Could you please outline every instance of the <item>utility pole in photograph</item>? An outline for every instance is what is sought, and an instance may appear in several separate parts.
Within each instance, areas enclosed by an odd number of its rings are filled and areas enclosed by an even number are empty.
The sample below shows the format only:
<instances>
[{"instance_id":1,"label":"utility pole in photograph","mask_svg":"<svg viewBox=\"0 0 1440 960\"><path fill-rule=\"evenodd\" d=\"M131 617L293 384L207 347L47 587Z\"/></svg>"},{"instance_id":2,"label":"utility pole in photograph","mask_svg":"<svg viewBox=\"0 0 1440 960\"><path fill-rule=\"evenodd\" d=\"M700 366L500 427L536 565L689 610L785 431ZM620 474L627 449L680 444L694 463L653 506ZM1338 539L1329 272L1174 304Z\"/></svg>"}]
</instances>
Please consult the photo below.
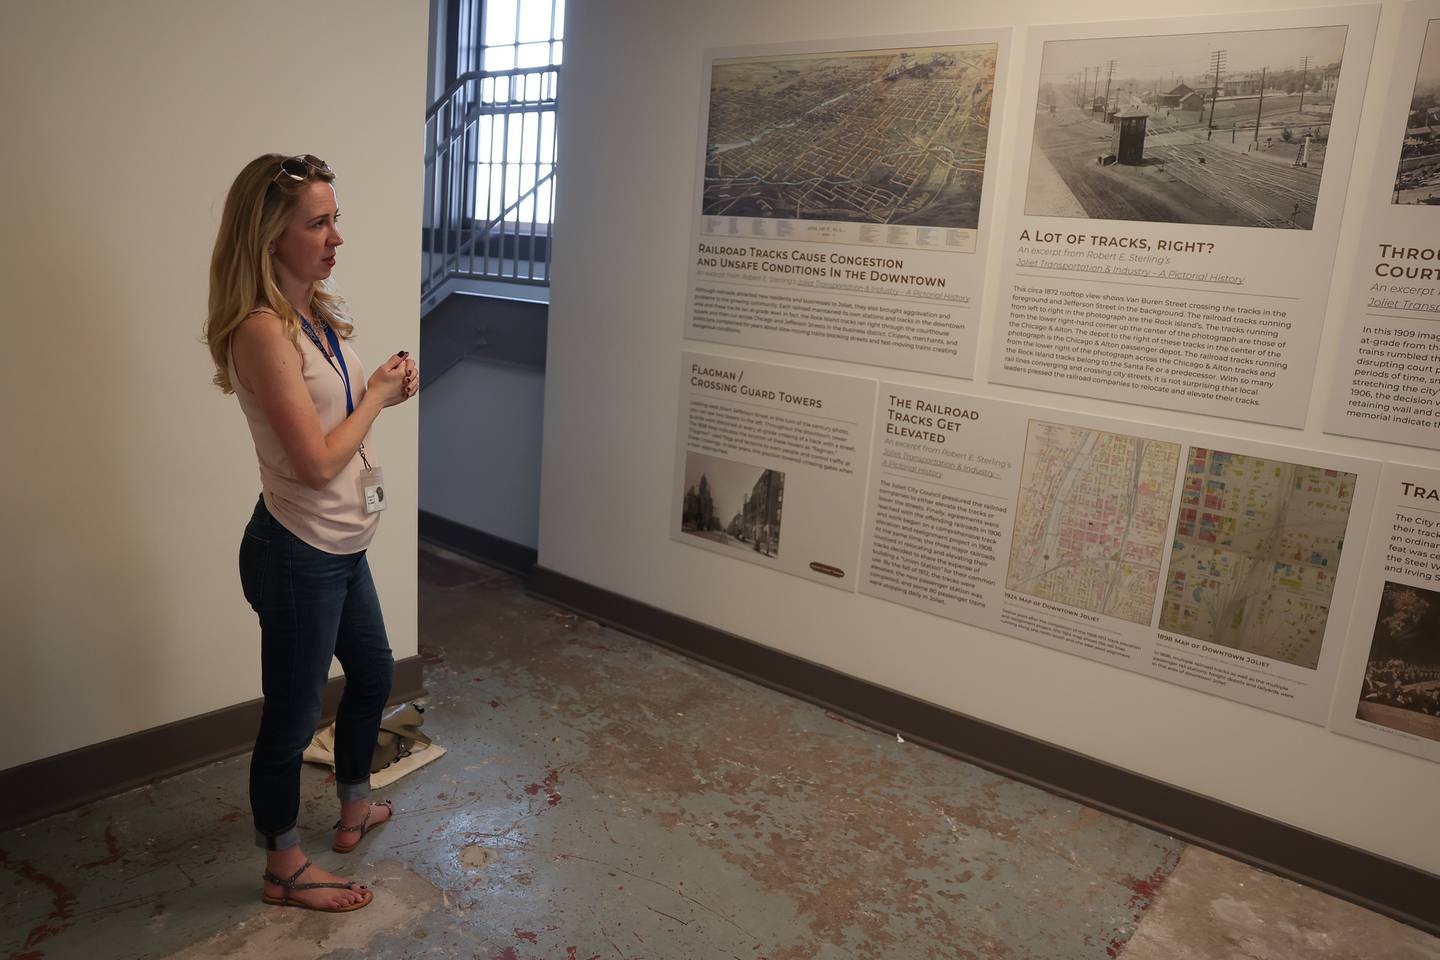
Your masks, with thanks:
<instances>
[{"instance_id":1,"label":"utility pole in photograph","mask_svg":"<svg viewBox=\"0 0 1440 960\"><path fill-rule=\"evenodd\" d=\"M1264 87L1267 68L1262 67L1262 75L1259 90L1259 101L1257 107L1257 113L1255 125L1255 134L1254 141L1258 149L1264 94Z\"/></svg>"},{"instance_id":2,"label":"utility pole in photograph","mask_svg":"<svg viewBox=\"0 0 1440 960\"><path fill-rule=\"evenodd\" d=\"M1308 74L1308 68L1312 62L1312 56L1306 55L1301 57L1300 63L1302 71L1302 78L1300 86L1300 97L1299 106L1297 112L1303 113L1304 96L1306 91L1306 78Z\"/></svg>"},{"instance_id":3,"label":"utility pole in photograph","mask_svg":"<svg viewBox=\"0 0 1440 960\"><path fill-rule=\"evenodd\" d=\"M1212 52L1210 59L1214 75L1211 102L1211 111L1207 129L1213 130L1215 109L1219 86L1220 73L1225 65L1227 54L1227 50L1218 50Z\"/></svg>"},{"instance_id":4,"label":"utility pole in photograph","mask_svg":"<svg viewBox=\"0 0 1440 960\"><path fill-rule=\"evenodd\" d=\"M1102 111L1102 120L1109 111L1109 101L1113 72L1117 62L1115 59L1106 61L1107 71L1107 81L1105 97L1105 105Z\"/></svg>"}]
</instances>

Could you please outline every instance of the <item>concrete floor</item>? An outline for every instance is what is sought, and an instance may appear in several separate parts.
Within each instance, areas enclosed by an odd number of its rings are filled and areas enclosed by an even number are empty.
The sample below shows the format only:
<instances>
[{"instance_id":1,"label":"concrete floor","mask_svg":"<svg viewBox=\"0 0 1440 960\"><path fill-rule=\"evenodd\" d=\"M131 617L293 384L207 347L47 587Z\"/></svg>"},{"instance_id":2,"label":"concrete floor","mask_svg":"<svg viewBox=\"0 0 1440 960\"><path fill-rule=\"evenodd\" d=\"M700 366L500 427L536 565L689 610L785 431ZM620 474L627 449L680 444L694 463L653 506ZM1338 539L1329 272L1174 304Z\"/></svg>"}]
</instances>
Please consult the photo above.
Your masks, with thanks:
<instances>
[{"instance_id":1,"label":"concrete floor","mask_svg":"<svg viewBox=\"0 0 1440 960\"><path fill-rule=\"evenodd\" d=\"M1332 898L871 730L525 597L517 579L426 547L421 552L421 643L431 695L426 727L450 753L386 790L399 814L347 858L327 849L334 807L324 769L306 769L301 830L318 864L372 883L377 901L361 912L335 916L263 906L245 799L246 757L235 758L0 835L0 956L13 960L76 958L459 958L475 960L803 960L838 958L1058 960L1239 960L1440 960L1440 941Z\"/></svg>"}]
</instances>

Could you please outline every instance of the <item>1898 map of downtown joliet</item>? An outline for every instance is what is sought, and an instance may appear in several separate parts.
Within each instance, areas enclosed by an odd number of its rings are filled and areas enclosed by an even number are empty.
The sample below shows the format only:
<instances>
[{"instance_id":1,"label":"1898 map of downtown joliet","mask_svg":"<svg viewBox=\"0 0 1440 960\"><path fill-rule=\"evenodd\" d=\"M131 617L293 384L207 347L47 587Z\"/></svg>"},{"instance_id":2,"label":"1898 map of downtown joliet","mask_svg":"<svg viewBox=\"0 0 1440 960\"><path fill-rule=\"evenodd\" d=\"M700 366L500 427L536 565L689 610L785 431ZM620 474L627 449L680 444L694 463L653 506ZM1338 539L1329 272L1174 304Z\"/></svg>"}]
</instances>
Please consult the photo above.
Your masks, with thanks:
<instances>
[{"instance_id":1,"label":"1898 map of downtown joliet","mask_svg":"<svg viewBox=\"0 0 1440 960\"><path fill-rule=\"evenodd\" d=\"M1005 589L1146 625L1151 622L1166 544L1170 511L1180 453L1180 445L1079 427L1031 421L1028 431Z\"/></svg>"},{"instance_id":2,"label":"1898 map of downtown joliet","mask_svg":"<svg viewBox=\"0 0 1440 960\"><path fill-rule=\"evenodd\" d=\"M895 224L973 229L977 227L998 46L974 45L720 61L713 66L702 212L706 215Z\"/></svg>"}]
</instances>

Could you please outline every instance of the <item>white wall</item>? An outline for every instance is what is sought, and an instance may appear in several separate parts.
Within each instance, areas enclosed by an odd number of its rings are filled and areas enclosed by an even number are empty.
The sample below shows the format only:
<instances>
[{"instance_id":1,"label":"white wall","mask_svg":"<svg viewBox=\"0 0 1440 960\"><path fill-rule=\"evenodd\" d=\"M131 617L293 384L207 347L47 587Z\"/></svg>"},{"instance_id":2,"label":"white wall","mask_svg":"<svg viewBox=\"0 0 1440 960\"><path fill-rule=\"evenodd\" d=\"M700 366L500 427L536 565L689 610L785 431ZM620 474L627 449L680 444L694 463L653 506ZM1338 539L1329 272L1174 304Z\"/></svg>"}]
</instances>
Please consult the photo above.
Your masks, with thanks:
<instances>
[{"instance_id":1,"label":"white wall","mask_svg":"<svg viewBox=\"0 0 1440 960\"><path fill-rule=\"evenodd\" d=\"M425 453L421 463L420 505L425 510L468 527L532 548L538 545L542 418L545 373L522 367L467 359L460 361L425 388L420 430Z\"/></svg>"},{"instance_id":2,"label":"white wall","mask_svg":"<svg viewBox=\"0 0 1440 960\"><path fill-rule=\"evenodd\" d=\"M547 363L540 562L548 568L935 703L1419 867L1440 873L1440 832L1433 826L1440 767L1268 713L1026 643L774 573L670 541L672 477L692 210L703 47L1002 25L1193 14L1195 5L1178 0L1027 1L833 0L650 3L640 0L570 7L560 134L559 223ZM1148 421L1438 467L1440 454L1322 435L1318 426L1348 281L1342 265L1334 285L1309 427L1301 432L988 385L986 374L990 321L983 322L975 383L697 343L702 349ZM1356 183L1369 177L1383 92L1402 6L1386 2L1356 158ZM997 198L1019 187L1009 166L1022 110L1012 101L1004 128ZM1353 264L1360 208L1358 189L1350 195L1338 264ZM1233 9L1287 8L1304 0L1232 0ZM1011 62L1013 92L1024 60L1022 33ZM999 282L992 276L985 303L993 311Z\"/></svg>"},{"instance_id":3,"label":"white wall","mask_svg":"<svg viewBox=\"0 0 1440 960\"><path fill-rule=\"evenodd\" d=\"M253 450L237 401L213 389L208 351L198 342L206 307L208 260L226 190L239 168L261 152L316 153L335 167L345 241L335 275L357 321L357 347L369 368L398 348L418 349L419 225L428 5L424 0L348 0L343 4L161 0L26 3L0 4L0 291L7 370L0 378L0 607L2 648L0 769L259 697L258 626L240 591L235 561L241 534L260 488ZM370 553L396 658L416 653L417 408L414 402L383 414L374 437L394 500Z\"/></svg>"}]
</instances>

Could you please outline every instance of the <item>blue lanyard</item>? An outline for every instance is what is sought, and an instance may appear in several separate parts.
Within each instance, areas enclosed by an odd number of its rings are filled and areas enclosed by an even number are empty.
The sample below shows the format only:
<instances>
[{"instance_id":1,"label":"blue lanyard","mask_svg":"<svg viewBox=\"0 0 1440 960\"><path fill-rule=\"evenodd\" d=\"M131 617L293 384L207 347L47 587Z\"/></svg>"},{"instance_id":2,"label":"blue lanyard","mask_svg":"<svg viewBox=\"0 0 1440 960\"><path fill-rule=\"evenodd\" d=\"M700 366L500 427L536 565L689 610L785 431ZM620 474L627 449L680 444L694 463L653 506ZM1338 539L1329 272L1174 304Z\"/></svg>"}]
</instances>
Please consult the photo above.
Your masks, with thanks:
<instances>
[{"instance_id":1,"label":"blue lanyard","mask_svg":"<svg viewBox=\"0 0 1440 960\"><path fill-rule=\"evenodd\" d=\"M327 354L309 321L305 316L297 311L300 317L303 330L322 355L326 357L327 363L341 376L345 387L347 407L347 416L353 414L354 410L347 365L340 347L338 336L330 326L326 325L326 335L335 359L339 362L338 370L335 365L335 361Z\"/></svg>"}]
</instances>

